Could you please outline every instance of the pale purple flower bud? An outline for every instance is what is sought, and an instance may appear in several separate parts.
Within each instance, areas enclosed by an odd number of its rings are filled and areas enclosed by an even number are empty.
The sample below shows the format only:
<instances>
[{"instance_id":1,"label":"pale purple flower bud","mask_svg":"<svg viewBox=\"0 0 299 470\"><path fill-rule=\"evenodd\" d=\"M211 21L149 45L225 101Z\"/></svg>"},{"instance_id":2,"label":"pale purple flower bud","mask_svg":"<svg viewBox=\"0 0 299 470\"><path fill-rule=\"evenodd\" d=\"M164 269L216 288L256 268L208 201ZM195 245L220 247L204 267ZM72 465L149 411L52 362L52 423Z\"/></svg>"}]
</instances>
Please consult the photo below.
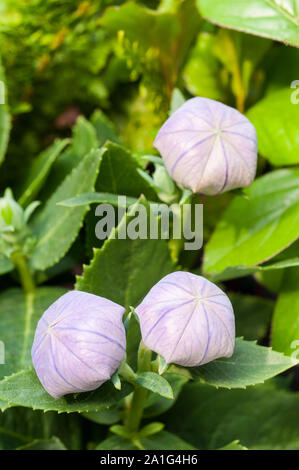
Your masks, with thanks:
<instances>
[{"instance_id":1,"label":"pale purple flower bud","mask_svg":"<svg viewBox=\"0 0 299 470\"><path fill-rule=\"evenodd\" d=\"M221 193L236 188L249 186L255 177L257 160L257 138L255 128L247 118L235 109L211 99L196 97L187 101L179 108L171 116L164 124L158 133L153 145L159 150L169 174L179 184L193 191L209 195Z\"/></svg>"},{"instance_id":2,"label":"pale purple flower bud","mask_svg":"<svg viewBox=\"0 0 299 470\"><path fill-rule=\"evenodd\" d=\"M32 348L32 361L39 379L46 391L56 399L66 394L94 390L110 379L119 366L125 355L126 341L125 331L122 319L125 309L119 305L102 297L79 291L71 291L58 299L46 310L38 323Z\"/></svg>"},{"instance_id":3,"label":"pale purple flower bud","mask_svg":"<svg viewBox=\"0 0 299 470\"><path fill-rule=\"evenodd\" d=\"M185 366L195 366L207 363L220 357L229 357L233 354L235 338L235 325L233 308L226 294L217 286L203 277L191 273L179 271L169 274L162 279L152 288L139 306L135 309L140 321L141 332L143 341L147 347L160 355L169 363L173 363Z\"/></svg>"}]
</instances>

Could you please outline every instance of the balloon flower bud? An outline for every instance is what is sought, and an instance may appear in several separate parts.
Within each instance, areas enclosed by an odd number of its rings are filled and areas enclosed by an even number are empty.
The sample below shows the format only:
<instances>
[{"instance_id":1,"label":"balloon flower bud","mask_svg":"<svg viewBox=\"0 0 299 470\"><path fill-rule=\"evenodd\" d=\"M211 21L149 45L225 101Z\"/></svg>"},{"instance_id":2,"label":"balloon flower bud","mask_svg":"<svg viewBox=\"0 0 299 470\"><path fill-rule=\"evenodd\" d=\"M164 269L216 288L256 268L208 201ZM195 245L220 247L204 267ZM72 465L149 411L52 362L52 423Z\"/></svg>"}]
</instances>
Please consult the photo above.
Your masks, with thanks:
<instances>
[{"instance_id":1,"label":"balloon flower bud","mask_svg":"<svg viewBox=\"0 0 299 470\"><path fill-rule=\"evenodd\" d=\"M175 272L166 276L152 288L142 302L135 310L139 318L143 341L147 347L160 355L169 363L173 363L184 366L196 366L207 363L220 357L229 357L233 354L235 337L235 328L233 308L226 294L213 283L200 276L186 272Z\"/></svg>"},{"instance_id":2,"label":"balloon flower bud","mask_svg":"<svg viewBox=\"0 0 299 470\"><path fill-rule=\"evenodd\" d=\"M249 186L255 177L257 160L257 138L255 128L246 117L235 109L214 100L196 97L187 101L171 115L159 131L153 145L159 150L169 174L179 184L193 191L209 195L218 194L232 189Z\"/></svg>"},{"instance_id":3,"label":"balloon flower bud","mask_svg":"<svg viewBox=\"0 0 299 470\"><path fill-rule=\"evenodd\" d=\"M82 392L93 390L99 387L110 378L119 366L125 355L126 340L125 331L122 319L125 309L112 301L88 293L77 291L72 291L62 296L46 310L38 323L32 348L32 361L39 379L46 391L56 399L66 394Z\"/></svg>"}]
</instances>

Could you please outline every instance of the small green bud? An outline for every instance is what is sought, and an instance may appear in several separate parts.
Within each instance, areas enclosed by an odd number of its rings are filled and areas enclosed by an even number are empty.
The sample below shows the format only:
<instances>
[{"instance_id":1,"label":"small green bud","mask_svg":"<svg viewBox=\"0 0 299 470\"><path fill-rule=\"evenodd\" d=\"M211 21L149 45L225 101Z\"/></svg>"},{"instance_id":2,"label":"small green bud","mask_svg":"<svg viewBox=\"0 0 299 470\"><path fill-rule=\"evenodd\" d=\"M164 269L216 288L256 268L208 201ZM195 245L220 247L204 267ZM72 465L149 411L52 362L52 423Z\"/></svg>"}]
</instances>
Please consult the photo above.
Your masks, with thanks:
<instances>
[{"instance_id":1,"label":"small green bud","mask_svg":"<svg viewBox=\"0 0 299 470\"><path fill-rule=\"evenodd\" d=\"M38 200L33 202L24 210L22 206L16 201L10 188L7 188L4 193L3 197L0 198L0 252L6 256L10 257L12 252L21 250L26 255L30 250L34 242L30 231L27 225L29 219L33 212L39 204Z\"/></svg>"},{"instance_id":2,"label":"small green bud","mask_svg":"<svg viewBox=\"0 0 299 470\"><path fill-rule=\"evenodd\" d=\"M8 188L4 193L4 197L0 198L0 231L8 227L12 227L13 230L21 230L24 225L24 212L21 206L14 200L12 191Z\"/></svg>"},{"instance_id":3,"label":"small green bud","mask_svg":"<svg viewBox=\"0 0 299 470\"><path fill-rule=\"evenodd\" d=\"M179 192L178 188L170 176L166 169L164 165L156 164L155 167L155 171L153 175L153 179L155 186L159 188L157 192L158 197L164 202L168 204L175 202L178 200L180 192Z\"/></svg>"}]
</instances>

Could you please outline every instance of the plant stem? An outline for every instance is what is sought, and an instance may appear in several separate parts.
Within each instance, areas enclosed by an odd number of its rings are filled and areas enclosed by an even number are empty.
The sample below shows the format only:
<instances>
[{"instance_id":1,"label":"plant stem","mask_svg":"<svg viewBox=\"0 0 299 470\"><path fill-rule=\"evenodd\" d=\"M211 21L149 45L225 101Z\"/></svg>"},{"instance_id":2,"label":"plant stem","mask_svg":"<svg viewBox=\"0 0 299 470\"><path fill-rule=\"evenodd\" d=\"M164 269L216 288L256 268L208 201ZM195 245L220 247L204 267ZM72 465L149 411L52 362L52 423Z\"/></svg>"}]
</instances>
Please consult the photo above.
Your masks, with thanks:
<instances>
[{"instance_id":1,"label":"plant stem","mask_svg":"<svg viewBox=\"0 0 299 470\"><path fill-rule=\"evenodd\" d=\"M143 412L147 397L148 391L144 388L136 384L135 389L128 413L124 424L128 431L133 434L138 432L141 420L142 420Z\"/></svg>"},{"instance_id":2,"label":"plant stem","mask_svg":"<svg viewBox=\"0 0 299 470\"><path fill-rule=\"evenodd\" d=\"M124 424L127 429L132 435L138 432L148 394L148 390L144 388L137 384L135 384L135 391L134 389L132 400L128 409L127 415L125 419ZM138 373L149 371L151 370L151 358L152 352L146 348L142 340L139 347L138 356Z\"/></svg>"},{"instance_id":3,"label":"plant stem","mask_svg":"<svg viewBox=\"0 0 299 470\"><path fill-rule=\"evenodd\" d=\"M244 93L239 92L241 93L237 96L236 101L237 108L239 112L244 113L245 109L245 97Z\"/></svg>"},{"instance_id":4,"label":"plant stem","mask_svg":"<svg viewBox=\"0 0 299 470\"><path fill-rule=\"evenodd\" d=\"M188 217L192 217L192 205L191 207L193 197L193 193L191 191L188 196L184 198L184 200L180 202L180 214L174 214L174 218L178 218L181 223L181 239L174 239L170 240L171 254L172 257L175 262L178 262L181 253L184 249L185 238L184 237L184 230L186 222L186 218L188 221ZM189 203L189 209L185 211L183 207Z\"/></svg>"},{"instance_id":5,"label":"plant stem","mask_svg":"<svg viewBox=\"0 0 299 470\"><path fill-rule=\"evenodd\" d=\"M33 279L33 277L29 268L25 257L18 251L16 251L11 255L11 259L15 266L19 274L21 283L23 288L26 293L32 293L35 289L35 283Z\"/></svg>"}]
</instances>

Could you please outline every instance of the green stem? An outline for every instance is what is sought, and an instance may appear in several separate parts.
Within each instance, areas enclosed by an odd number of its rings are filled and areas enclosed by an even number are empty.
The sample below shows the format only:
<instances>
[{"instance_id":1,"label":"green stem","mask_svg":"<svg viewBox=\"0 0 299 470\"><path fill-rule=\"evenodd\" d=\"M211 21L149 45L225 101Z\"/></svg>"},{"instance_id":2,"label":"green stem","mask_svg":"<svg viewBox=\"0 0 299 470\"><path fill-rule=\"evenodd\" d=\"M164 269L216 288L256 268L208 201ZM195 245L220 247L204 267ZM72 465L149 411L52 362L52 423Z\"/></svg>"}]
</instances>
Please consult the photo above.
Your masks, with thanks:
<instances>
[{"instance_id":1,"label":"green stem","mask_svg":"<svg viewBox=\"0 0 299 470\"><path fill-rule=\"evenodd\" d=\"M144 409L148 394L148 390L136 384L132 399L125 419L124 424L130 434L134 434L138 432L142 418ZM149 371L151 370L151 358L152 352L146 348L142 340L139 347L138 356L138 373Z\"/></svg>"},{"instance_id":2,"label":"green stem","mask_svg":"<svg viewBox=\"0 0 299 470\"><path fill-rule=\"evenodd\" d=\"M180 203L180 211L181 211L179 216L181 223L181 238L179 239L174 239L170 240L171 252L172 257L175 262L178 262L179 260L180 255L184 248L185 239L184 236L184 224L186 223L186 219L184 219L184 215L185 215L187 219L190 214L191 217L192 212L192 208L191 206L193 197L193 193L188 194L188 191L185 192L189 195L183 199ZM183 208L186 204L190 204L189 210L189 215L185 210L185 214ZM174 214L174 217L177 217L177 214Z\"/></svg>"},{"instance_id":3,"label":"green stem","mask_svg":"<svg viewBox=\"0 0 299 470\"><path fill-rule=\"evenodd\" d=\"M143 412L147 397L148 391L144 388L136 384L135 389L128 413L124 424L128 431L133 434L138 432L141 420L142 420Z\"/></svg>"},{"instance_id":4,"label":"green stem","mask_svg":"<svg viewBox=\"0 0 299 470\"><path fill-rule=\"evenodd\" d=\"M33 279L32 275L27 263L26 259L21 253L16 251L11 255L11 259L15 266L19 274L21 283L23 288L26 293L32 293L35 289L35 283Z\"/></svg>"}]
</instances>

